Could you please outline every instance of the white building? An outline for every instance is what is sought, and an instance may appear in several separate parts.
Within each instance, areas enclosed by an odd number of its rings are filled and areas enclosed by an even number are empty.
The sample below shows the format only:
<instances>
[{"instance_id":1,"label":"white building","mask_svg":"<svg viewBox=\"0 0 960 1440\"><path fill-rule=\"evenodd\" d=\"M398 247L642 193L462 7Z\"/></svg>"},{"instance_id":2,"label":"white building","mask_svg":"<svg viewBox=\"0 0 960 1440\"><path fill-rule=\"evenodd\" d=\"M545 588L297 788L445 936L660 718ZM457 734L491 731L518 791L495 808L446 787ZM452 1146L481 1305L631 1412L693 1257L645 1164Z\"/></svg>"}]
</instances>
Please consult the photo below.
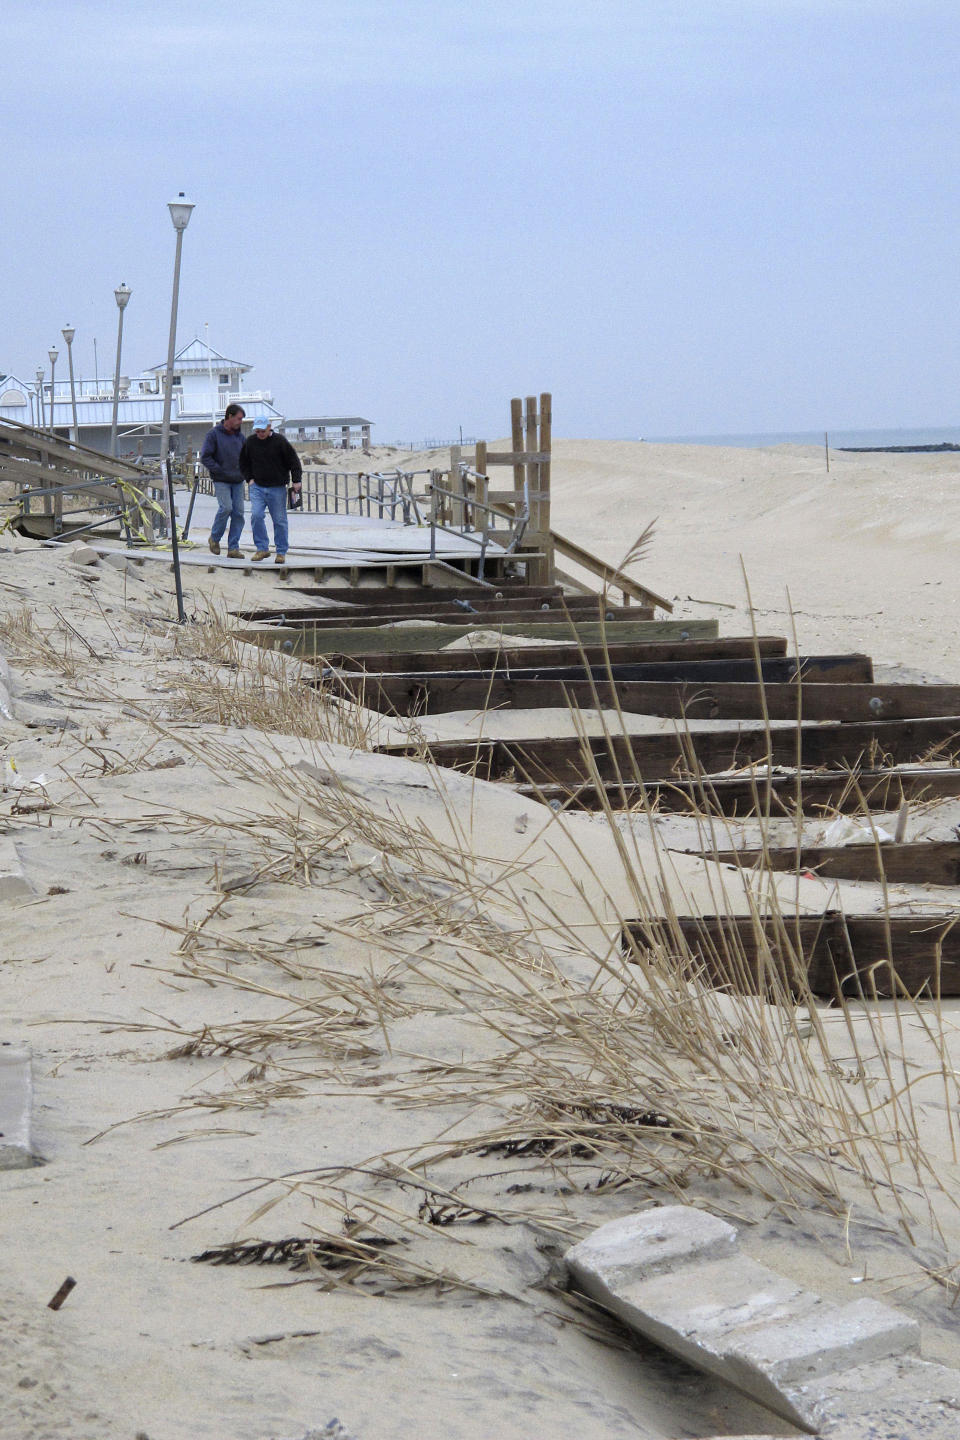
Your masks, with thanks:
<instances>
[{"instance_id":1,"label":"white building","mask_svg":"<svg viewBox=\"0 0 960 1440\"><path fill-rule=\"evenodd\" d=\"M171 415L171 441L178 451L197 450L211 424L221 419L228 403L240 403L252 420L254 413L268 415L278 429L285 418L274 405L271 390L245 388L243 377L253 368L248 364L226 358L197 338L177 352L172 380ZM133 377L120 377L117 401L117 452L119 456L158 455L163 413L166 364L161 364ZM14 375L0 376L0 416L51 428L68 438L73 426L70 379L57 378L53 387L51 427L51 381L45 378L41 386L24 383ZM79 443L104 451L109 449L114 397L113 379L74 381Z\"/></svg>"}]
</instances>

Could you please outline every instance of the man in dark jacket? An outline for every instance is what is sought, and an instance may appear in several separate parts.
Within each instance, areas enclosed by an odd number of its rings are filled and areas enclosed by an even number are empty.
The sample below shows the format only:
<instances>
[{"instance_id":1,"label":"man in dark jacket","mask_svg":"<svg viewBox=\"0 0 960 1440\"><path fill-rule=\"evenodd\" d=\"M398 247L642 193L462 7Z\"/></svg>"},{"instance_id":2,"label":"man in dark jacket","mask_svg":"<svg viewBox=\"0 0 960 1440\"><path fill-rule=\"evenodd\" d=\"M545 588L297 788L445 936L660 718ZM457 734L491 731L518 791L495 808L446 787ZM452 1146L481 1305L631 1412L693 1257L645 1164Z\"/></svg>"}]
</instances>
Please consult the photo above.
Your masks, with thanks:
<instances>
[{"instance_id":1,"label":"man in dark jacket","mask_svg":"<svg viewBox=\"0 0 960 1440\"><path fill-rule=\"evenodd\" d=\"M269 544L264 513L269 510L273 526L276 564L285 563L288 540L287 505L287 484L299 496L301 483L302 467L297 453L284 436L272 433L270 419L261 416L255 419L251 436L244 443L239 459L239 470L250 483L252 531L256 549L252 561L260 561L269 557Z\"/></svg>"},{"instance_id":2,"label":"man in dark jacket","mask_svg":"<svg viewBox=\"0 0 960 1440\"><path fill-rule=\"evenodd\" d=\"M241 427L245 412L239 404L229 404L226 409L223 421L208 432L201 450L200 459L212 478L218 509L211 528L208 544L212 554L220 555L220 542L229 520L228 558L243 559L245 554L238 548L244 522L244 479L239 466L239 460L244 441Z\"/></svg>"}]
</instances>

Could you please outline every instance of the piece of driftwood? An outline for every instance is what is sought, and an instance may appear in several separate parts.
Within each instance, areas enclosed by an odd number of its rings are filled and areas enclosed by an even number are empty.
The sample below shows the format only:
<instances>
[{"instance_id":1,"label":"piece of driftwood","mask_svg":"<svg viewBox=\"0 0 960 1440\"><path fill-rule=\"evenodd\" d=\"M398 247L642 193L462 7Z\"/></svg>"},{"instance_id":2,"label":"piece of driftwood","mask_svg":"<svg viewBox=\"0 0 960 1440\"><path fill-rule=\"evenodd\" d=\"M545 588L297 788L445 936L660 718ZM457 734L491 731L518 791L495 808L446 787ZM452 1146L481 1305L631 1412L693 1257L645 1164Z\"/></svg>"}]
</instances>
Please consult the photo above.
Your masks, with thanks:
<instances>
[{"instance_id":1,"label":"piece of driftwood","mask_svg":"<svg viewBox=\"0 0 960 1440\"><path fill-rule=\"evenodd\" d=\"M621 940L628 956L641 962L653 947L672 949L685 973L699 976L716 988L747 994L776 994L779 989L802 998L805 980L814 995L832 998L864 996L886 998L896 995L959 996L960 988L960 912L953 908L933 914L849 916L833 911L820 916L760 917L720 915L627 922Z\"/></svg>"}]
</instances>

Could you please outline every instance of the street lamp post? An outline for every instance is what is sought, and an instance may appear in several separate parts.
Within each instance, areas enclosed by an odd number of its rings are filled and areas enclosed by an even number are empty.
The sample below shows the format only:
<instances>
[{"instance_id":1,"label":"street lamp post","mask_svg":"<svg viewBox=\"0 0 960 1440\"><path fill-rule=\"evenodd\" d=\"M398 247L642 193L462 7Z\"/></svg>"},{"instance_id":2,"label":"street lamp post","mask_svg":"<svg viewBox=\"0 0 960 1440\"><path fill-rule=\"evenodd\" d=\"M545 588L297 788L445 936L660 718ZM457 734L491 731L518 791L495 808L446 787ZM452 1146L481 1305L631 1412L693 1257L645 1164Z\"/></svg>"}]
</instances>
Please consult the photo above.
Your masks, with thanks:
<instances>
[{"instance_id":1,"label":"street lamp post","mask_svg":"<svg viewBox=\"0 0 960 1440\"><path fill-rule=\"evenodd\" d=\"M72 344L75 334L75 327L65 326L61 332L67 345L70 383L73 431L72 436L74 443L79 443L79 433L74 375L72 360Z\"/></svg>"},{"instance_id":2,"label":"street lamp post","mask_svg":"<svg viewBox=\"0 0 960 1440\"><path fill-rule=\"evenodd\" d=\"M124 311L132 292L122 281L120 286L114 292L118 310L118 330L114 384L110 445L110 454L116 457L119 387L121 360L122 335Z\"/></svg>"},{"instance_id":3,"label":"street lamp post","mask_svg":"<svg viewBox=\"0 0 960 1440\"><path fill-rule=\"evenodd\" d=\"M59 353L54 346L48 352L48 357L50 361L51 371L50 414L50 421L49 428L53 433L54 427L54 400L55 368L56 361L59 357Z\"/></svg>"},{"instance_id":4,"label":"street lamp post","mask_svg":"<svg viewBox=\"0 0 960 1440\"><path fill-rule=\"evenodd\" d=\"M180 272L183 234L189 222L194 205L185 198L181 191L177 200L168 204L171 219L177 235L172 294L170 327L169 334L160 448L161 471L166 470L169 448L172 393L172 382L175 354ZM174 524L172 492L168 484L168 523Z\"/></svg>"}]
</instances>

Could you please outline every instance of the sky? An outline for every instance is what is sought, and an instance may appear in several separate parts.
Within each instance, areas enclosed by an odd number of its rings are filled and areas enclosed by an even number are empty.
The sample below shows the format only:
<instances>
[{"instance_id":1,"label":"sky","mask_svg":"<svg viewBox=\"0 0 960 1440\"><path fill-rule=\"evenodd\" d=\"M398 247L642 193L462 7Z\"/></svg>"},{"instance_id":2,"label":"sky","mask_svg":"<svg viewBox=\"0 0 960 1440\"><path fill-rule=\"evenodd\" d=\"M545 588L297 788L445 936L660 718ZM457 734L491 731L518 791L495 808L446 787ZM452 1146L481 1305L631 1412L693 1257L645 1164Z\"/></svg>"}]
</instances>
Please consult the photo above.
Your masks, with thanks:
<instances>
[{"instance_id":1,"label":"sky","mask_svg":"<svg viewBox=\"0 0 960 1440\"><path fill-rule=\"evenodd\" d=\"M420 0L163 0L4 0L0 18L5 68L0 100L5 205L0 230L0 368L30 379L50 347L72 323L78 373L112 372L118 319L112 291L123 280L133 291L124 319L124 374L166 361L175 237L165 203L183 190L196 205L184 242L177 343L208 335L215 349L255 366L248 383L269 388L286 415L349 414L370 417L380 440L504 435L512 396L552 391L555 435L599 438L950 425L960 421L960 181L955 160L960 121L960 9L954 0Z\"/></svg>"}]
</instances>

